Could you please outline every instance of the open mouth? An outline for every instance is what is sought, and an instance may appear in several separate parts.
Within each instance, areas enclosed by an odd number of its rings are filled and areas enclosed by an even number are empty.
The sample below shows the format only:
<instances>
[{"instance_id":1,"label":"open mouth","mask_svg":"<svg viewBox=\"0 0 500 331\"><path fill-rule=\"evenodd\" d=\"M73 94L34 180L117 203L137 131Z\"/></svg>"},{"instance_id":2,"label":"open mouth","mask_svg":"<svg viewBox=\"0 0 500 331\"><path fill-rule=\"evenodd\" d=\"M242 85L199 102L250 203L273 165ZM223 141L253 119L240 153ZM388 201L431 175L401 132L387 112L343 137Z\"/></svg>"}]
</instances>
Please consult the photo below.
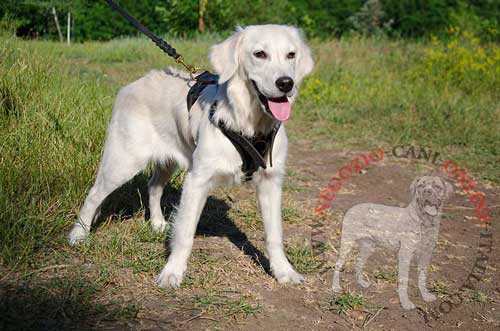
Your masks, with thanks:
<instances>
[{"instance_id":1,"label":"open mouth","mask_svg":"<svg viewBox=\"0 0 500 331\"><path fill-rule=\"evenodd\" d=\"M432 203L431 201L427 200L425 200L424 204L424 208L423 208L426 213L432 216L436 216L438 214L438 210L440 203Z\"/></svg>"},{"instance_id":2,"label":"open mouth","mask_svg":"<svg viewBox=\"0 0 500 331\"><path fill-rule=\"evenodd\" d=\"M289 118L291 111L291 106L286 95L278 98L270 98L261 93L257 86L257 84L252 80L253 85L258 95L259 99L267 113L271 116L277 120L281 121L285 121Z\"/></svg>"}]
</instances>

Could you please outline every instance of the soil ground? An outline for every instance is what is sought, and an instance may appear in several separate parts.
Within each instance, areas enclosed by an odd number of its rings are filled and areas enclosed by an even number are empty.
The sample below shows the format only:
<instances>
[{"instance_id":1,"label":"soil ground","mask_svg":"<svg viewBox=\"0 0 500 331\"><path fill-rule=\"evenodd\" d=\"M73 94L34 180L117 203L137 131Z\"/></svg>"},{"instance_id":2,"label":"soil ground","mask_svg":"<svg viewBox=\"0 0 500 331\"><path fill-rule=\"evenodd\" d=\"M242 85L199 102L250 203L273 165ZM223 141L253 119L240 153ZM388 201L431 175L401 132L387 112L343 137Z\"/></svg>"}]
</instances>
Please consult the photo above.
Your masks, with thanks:
<instances>
[{"instance_id":1,"label":"soil ground","mask_svg":"<svg viewBox=\"0 0 500 331\"><path fill-rule=\"evenodd\" d=\"M165 252L153 259L157 265L145 271L125 264L111 271L100 291L104 308L116 302L127 302L133 314L103 319L98 312L88 313L95 308L82 306L71 294L55 292L53 297L34 298L37 287L49 286L54 280L66 278L84 283L100 282L103 271L94 254L87 257L81 250L78 255L68 247L57 260L60 266L39 271L28 280L14 280L15 274L7 275L2 289L4 298L9 298L11 307L24 307L28 320L33 309L41 310L51 305L65 307L58 313L43 317L37 327L43 329L58 326L80 329L94 328L104 330L321 330L425 330L429 329L498 330L500 326L500 307L499 302L500 280L498 276L500 200L500 189L488 183L480 185L492 215L493 247L488 257L486 271L475 291L469 291L463 303L435 319L428 313L461 287L471 271L478 253L480 227L474 207L458 184L446 204L439 237L429 274L429 287L440 298L433 304L423 302L416 287L416 268L412 267L409 294L417 309L406 311L401 309L396 291L397 281L396 252L377 251L369 261L365 270L373 285L367 289L361 289L354 280L352 272L352 258L341 278L346 294L335 294L331 291L332 271L321 274L317 271L318 260L322 258L328 267L335 262L341 231L342 215L353 205L364 202L372 202L403 207L409 202L409 186L415 176L437 172L435 165L411 159L397 159L388 154L361 173L344 182L344 187L335 198L329 211L318 220L313 213L320 191L342 166L365 151L355 151L328 149L308 141L292 141L289 149L288 176L284 192L284 230L289 258L307 277L302 285L279 285L270 275L263 240L263 230L256 206L254 188L247 186L217 190L208 202L200 223L185 281L180 289L162 291L155 286L155 274L165 260ZM137 230L136 216L122 222L108 222L98 227L95 236L106 242L107 231L117 230L132 233ZM323 256L314 256L311 251L311 224L320 222L327 248ZM77 323L60 324L67 311L77 306L86 317ZM171 210L170 204L178 199L179 191L168 190L163 198L167 214ZM144 243L162 252L163 242ZM140 189L144 191L144 181L137 179ZM347 300L347 305L342 307L342 300Z\"/></svg>"}]
</instances>

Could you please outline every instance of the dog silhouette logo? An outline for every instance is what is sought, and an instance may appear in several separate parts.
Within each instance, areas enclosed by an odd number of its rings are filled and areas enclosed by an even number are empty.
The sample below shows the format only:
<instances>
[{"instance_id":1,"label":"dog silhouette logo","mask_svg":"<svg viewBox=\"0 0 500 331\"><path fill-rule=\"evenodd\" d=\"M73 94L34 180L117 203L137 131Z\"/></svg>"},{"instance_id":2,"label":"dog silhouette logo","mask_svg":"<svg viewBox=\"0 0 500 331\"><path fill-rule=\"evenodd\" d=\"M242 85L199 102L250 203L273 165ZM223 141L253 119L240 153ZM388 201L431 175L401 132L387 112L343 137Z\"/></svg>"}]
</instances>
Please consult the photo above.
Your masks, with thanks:
<instances>
[{"instance_id":1,"label":"dog silhouette logo","mask_svg":"<svg viewBox=\"0 0 500 331\"><path fill-rule=\"evenodd\" d=\"M414 257L417 261L418 273L418 286L423 299L427 302L433 301L437 298L427 290L427 272L438 237L441 214L444 203L452 191L452 185L439 177L430 176L416 177L410 187L411 200L407 207L403 208L371 203L358 204L349 209L343 217L340 249L336 263L333 280L333 290L337 292L343 291L340 284L340 272L345 263L346 259L353 248L357 248L359 253L355 269L355 274L358 284L364 288L369 287L370 283L363 275L363 269L370 256L379 248L391 249L398 251L399 270L398 275L398 292L401 306L405 309L414 309L415 305L409 300L407 291L410 265Z\"/></svg>"}]
</instances>

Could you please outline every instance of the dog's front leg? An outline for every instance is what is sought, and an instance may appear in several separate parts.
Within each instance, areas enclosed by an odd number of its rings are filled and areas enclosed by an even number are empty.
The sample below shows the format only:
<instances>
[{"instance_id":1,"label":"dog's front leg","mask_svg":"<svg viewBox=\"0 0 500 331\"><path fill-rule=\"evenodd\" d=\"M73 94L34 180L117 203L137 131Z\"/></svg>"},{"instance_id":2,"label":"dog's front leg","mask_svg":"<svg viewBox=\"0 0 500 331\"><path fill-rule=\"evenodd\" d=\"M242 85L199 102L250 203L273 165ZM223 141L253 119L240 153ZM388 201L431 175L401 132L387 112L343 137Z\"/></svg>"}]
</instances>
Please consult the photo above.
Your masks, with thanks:
<instances>
[{"instance_id":1,"label":"dog's front leg","mask_svg":"<svg viewBox=\"0 0 500 331\"><path fill-rule=\"evenodd\" d=\"M257 193L259 205L264 223L266 248L270 259L270 266L273 273L279 283L299 283L303 281L304 277L295 271L287 259L284 250L282 238L281 210L282 180L279 176L272 176L266 177L264 176L257 185Z\"/></svg>"},{"instance_id":2,"label":"dog's front leg","mask_svg":"<svg viewBox=\"0 0 500 331\"><path fill-rule=\"evenodd\" d=\"M410 245L406 245L402 243L398 256L399 264L399 271L398 278L399 276L398 291L401 306L405 309L409 310L415 308L415 305L409 300L407 288L408 288L409 272L410 267L412 258L415 248Z\"/></svg>"},{"instance_id":3,"label":"dog's front leg","mask_svg":"<svg viewBox=\"0 0 500 331\"><path fill-rule=\"evenodd\" d=\"M417 256L418 258L417 262L418 272L418 286L421 294L424 301L429 302L436 300L436 296L428 291L427 286L427 272L431 261L432 253L434 246L431 242L430 244L421 247L419 251Z\"/></svg>"},{"instance_id":4,"label":"dog's front leg","mask_svg":"<svg viewBox=\"0 0 500 331\"><path fill-rule=\"evenodd\" d=\"M171 244L171 253L167 263L158 277L157 282L160 287L176 287L180 286L192 248L195 233L198 221L206 200L210 186L210 181L207 177L190 172L186 176L184 183L179 207L173 224Z\"/></svg>"}]
</instances>

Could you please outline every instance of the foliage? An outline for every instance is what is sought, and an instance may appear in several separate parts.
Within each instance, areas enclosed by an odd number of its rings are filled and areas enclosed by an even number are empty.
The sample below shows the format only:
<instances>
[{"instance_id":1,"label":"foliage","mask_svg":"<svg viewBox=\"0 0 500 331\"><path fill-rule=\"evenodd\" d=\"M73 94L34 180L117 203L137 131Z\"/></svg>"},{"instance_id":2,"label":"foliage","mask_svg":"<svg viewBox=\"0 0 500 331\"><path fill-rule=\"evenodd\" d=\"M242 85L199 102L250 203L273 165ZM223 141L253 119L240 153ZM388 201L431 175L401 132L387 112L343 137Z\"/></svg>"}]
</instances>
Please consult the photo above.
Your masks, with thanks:
<instances>
[{"instance_id":1,"label":"foliage","mask_svg":"<svg viewBox=\"0 0 500 331\"><path fill-rule=\"evenodd\" d=\"M332 299L329 303L329 310L334 310L337 314L341 314L353 310L357 310L361 309L364 305L366 300L362 295L358 295L348 292Z\"/></svg>"},{"instance_id":2,"label":"foliage","mask_svg":"<svg viewBox=\"0 0 500 331\"><path fill-rule=\"evenodd\" d=\"M41 37L51 37L55 39L57 32L52 13L52 7L56 9L61 27L64 33L66 27L66 16L69 11L72 15L72 35L75 40L108 40L115 37L125 35L134 35L138 32L117 13L111 10L103 0L95 1L77 0L27 1L7 0L0 3L0 18L6 15L23 21L17 29L17 35L34 38ZM154 31L161 32L162 24L160 14L155 11L155 6L165 2L160 0L147 0L141 1L123 0L117 2L124 7L134 16Z\"/></svg>"},{"instance_id":3,"label":"foliage","mask_svg":"<svg viewBox=\"0 0 500 331\"><path fill-rule=\"evenodd\" d=\"M381 33L386 31L383 30L389 30L393 22L392 20L384 21L386 16L384 11L380 0L367 0L366 2L360 10L360 11L349 18L353 26L353 29L360 32L364 34L376 34Z\"/></svg>"},{"instance_id":4,"label":"foliage","mask_svg":"<svg viewBox=\"0 0 500 331\"><path fill-rule=\"evenodd\" d=\"M468 93L473 93L478 89L488 90L492 93L500 93L500 46L494 44L487 46L481 44L479 38L467 31L462 31L457 27L450 27L449 31L450 35L450 39L443 43L439 42L437 38L432 38L432 46L426 49L420 65L415 67L412 73L416 76L425 76L435 84L444 85L451 84L458 87Z\"/></svg>"},{"instance_id":5,"label":"foliage","mask_svg":"<svg viewBox=\"0 0 500 331\"><path fill-rule=\"evenodd\" d=\"M484 41L500 41L500 2L497 2L496 8L493 1L489 1L485 2L484 7L477 8L469 6L466 2L459 1L456 7L450 9L450 18L449 27L454 27L456 31L467 31L472 33L477 37ZM447 35L449 31L445 31L445 35Z\"/></svg>"},{"instance_id":6,"label":"foliage","mask_svg":"<svg viewBox=\"0 0 500 331\"><path fill-rule=\"evenodd\" d=\"M9 14L3 14L5 15L1 18L0 19L0 35L5 36L15 36L17 30L26 22L22 19L18 19L14 18Z\"/></svg>"},{"instance_id":7,"label":"foliage","mask_svg":"<svg viewBox=\"0 0 500 331\"><path fill-rule=\"evenodd\" d=\"M206 5L204 16L206 30L220 32L231 30L237 25L274 23L298 25L311 37L341 36L356 31L366 34L385 33L391 36L422 37L443 32L450 26L457 26L475 33L483 39L500 41L500 1L456 0L314 0L310 1L288 0L274 0L270 1L258 0L209 0ZM107 40L118 36L138 34L135 30L103 1L71 0L66 1L60 0L43 1L27 0L20 2L16 0L7 0L0 3L0 17L8 16L21 22L16 29L19 36L35 38L42 37L56 38L57 34L51 12L52 7L56 7L63 29L65 29L65 18L68 11L72 13L73 21L73 35L76 40ZM145 0L140 2L129 0L115 0L141 22L157 33L168 33L172 35L191 36L197 31L198 25L200 0Z\"/></svg>"}]
</instances>

